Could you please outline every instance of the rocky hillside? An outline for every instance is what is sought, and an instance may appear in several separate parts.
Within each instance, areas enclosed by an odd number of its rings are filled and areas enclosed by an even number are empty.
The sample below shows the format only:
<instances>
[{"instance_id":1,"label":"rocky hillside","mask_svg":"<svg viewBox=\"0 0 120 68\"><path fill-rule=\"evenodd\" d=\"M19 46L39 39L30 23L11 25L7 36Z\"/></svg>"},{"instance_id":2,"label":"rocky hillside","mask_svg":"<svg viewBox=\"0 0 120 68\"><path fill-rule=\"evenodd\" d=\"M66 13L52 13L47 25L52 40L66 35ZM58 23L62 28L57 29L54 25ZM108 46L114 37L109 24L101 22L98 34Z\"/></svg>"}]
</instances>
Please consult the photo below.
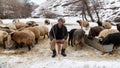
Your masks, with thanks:
<instances>
[{"instance_id":1,"label":"rocky hillside","mask_svg":"<svg viewBox=\"0 0 120 68\"><path fill-rule=\"evenodd\" d=\"M39 7L35 9L32 13L32 17L43 17L44 15L44 18L47 14L48 17L51 16L54 18L54 17L61 16L76 16L81 17L82 9L82 1L80 0L45 0L47 1L39 5ZM118 23L120 20L120 0L101 0L97 2L101 3L100 4L102 8L100 8L99 13L101 20L117 21ZM92 14L94 18L96 18L96 14L95 16L94 11Z\"/></svg>"}]
</instances>

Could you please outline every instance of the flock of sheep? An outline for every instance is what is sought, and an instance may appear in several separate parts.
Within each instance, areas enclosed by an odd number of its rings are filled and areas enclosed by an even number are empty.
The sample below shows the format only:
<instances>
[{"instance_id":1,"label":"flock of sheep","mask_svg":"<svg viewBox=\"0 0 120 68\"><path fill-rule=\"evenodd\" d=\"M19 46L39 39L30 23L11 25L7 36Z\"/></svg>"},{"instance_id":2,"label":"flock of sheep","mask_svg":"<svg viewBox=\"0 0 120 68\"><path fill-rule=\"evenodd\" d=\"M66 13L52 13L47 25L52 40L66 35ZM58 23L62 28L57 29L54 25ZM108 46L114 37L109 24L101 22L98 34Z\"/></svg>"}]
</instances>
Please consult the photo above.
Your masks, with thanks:
<instances>
[{"instance_id":1,"label":"flock of sheep","mask_svg":"<svg viewBox=\"0 0 120 68\"><path fill-rule=\"evenodd\" d=\"M48 37L48 32L49 32L47 27L46 26L42 26L38 25L35 21L29 21L25 23L19 21L19 19L16 19L12 21L13 22L8 24L4 27L0 27L0 33L1 31L0 36L0 45L3 45L4 48L8 47L9 49L12 45L12 47L16 47L16 48L20 47L27 46L30 51L32 46L33 47L36 43L38 43L40 36L43 36L44 39L47 34ZM13 43L15 44L12 44Z\"/></svg>"},{"instance_id":2,"label":"flock of sheep","mask_svg":"<svg viewBox=\"0 0 120 68\"><path fill-rule=\"evenodd\" d=\"M114 45L113 48L112 52L110 53L112 53L119 47L120 41L120 31L119 33L120 29L120 24L115 25L117 29L112 29L111 26L112 28L112 24L108 22L103 22L97 21L98 26L91 27L87 21L83 21L79 20L78 19L77 24L78 22L81 27L81 29L72 29L69 33L69 35L68 44L72 46L74 45L76 47L76 51L78 47L76 46L81 45L79 46L83 47L83 45L86 41L86 39L93 40L94 37L97 37L99 40L98 44L99 43L103 45L107 45L112 44ZM85 27L86 29L90 28L89 32L86 36L86 31L82 28Z\"/></svg>"},{"instance_id":3,"label":"flock of sheep","mask_svg":"<svg viewBox=\"0 0 120 68\"><path fill-rule=\"evenodd\" d=\"M4 49L5 48L10 46L18 48L20 47L27 46L29 51L30 49L31 51L31 47L32 47L37 43L38 43L40 37L41 35L44 39L46 35L49 37L49 31L47 27L38 25L35 21L29 21L25 23L19 21L21 20L18 19L16 19L12 21L12 23L7 24L6 27L0 27L0 45L3 45ZM91 27L87 21L76 20L78 21L76 21L81 27L81 29L73 29L68 32L69 34L68 41L68 45L74 46L73 45L76 47L76 51L79 44L82 48L86 40L85 40L86 38L91 40L96 36L97 36L99 40L98 44L99 43L103 45L114 44L113 50L117 49L119 47L120 41L120 32L119 34L120 28L120 24L117 24L117 29L112 29L111 27L113 26L108 22L102 22L98 21L98 26ZM89 33L87 36L86 33L84 29L82 28L85 27L86 29L90 28ZM45 24L49 25L50 23L50 22L47 18L45 21ZM0 24L3 24L2 20L0 18ZM13 45L12 43L14 42L15 44Z\"/></svg>"}]
</instances>

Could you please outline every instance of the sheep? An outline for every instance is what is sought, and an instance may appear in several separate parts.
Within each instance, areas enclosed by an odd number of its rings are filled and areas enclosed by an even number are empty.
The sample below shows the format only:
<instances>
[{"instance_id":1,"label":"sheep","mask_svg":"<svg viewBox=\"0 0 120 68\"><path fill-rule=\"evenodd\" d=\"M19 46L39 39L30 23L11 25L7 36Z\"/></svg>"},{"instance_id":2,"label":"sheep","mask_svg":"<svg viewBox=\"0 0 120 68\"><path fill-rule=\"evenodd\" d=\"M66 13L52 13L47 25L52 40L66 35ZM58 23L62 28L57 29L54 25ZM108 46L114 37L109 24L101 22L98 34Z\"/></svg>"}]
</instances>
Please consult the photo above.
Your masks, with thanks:
<instances>
[{"instance_id":1,"label":"sheep","mask_svg":"<svg viewBox=\"0 0 120 68\"><path fill-rule=\"evenodd\" d=\"M50 20L49 19L45 19L45 21L44 21L46 25L49 25L50 24Z\"/></svg>"},{"instance_id":2,"label":"sheep","mask_svg":"<svg viewBox=\"0 0 120 68\"><path fill-rule=\"evenodd\" d=\"M98 19L97 24L99 25L97 26L102 26L102 22Z\"/></svg>"},{"instance_id":3,"label":"sheep","mask_svg":"<svg viewBox=\"0 0 120 68\"><path fill-rule=\"evenodd\" d=\"M6 27L0 27L0 30L5 31L8 33L14 32L16 30L12 29L9 29L11 28L4 26Z\"/></svg>"},{"instance_id":4,"label":"sheep","mask_svg":"<svg viewBox=\"0 0 120 68\"><path fill-rule=\"evenodd\" d=\"M79 25L81 26L81 28L85 27L87 30L89 27L89 23L86 21L79 20L75 21L80 24Z\"/></svg>"},{"instance_id":5,"label":"sheep","mask_svg":"<svg viewBox=\"0 0 120 68\"><path fill-rule=\"evenodd\" d=\"M3 45L4 49L6 48L5 44L6 38L7 40L8 33L5 31L0 30L0 45Z\"/></svg>"},{"instance_id":6,"label":"sheep","mask_svg":"<svg viewBox=\"0 0 120 68\"><path fill-rule=\"evenodd\" d=\"M24 30L20 31L16 31L12 33L11 34L11 39L17 43L16 48L18 48L20 44L22 47L22 45L27 46L28 46L28 50L31 50L31 45L33 48L33 46L35 42L35 36L33 32L29 30Z\"/></svg>"},{"instance_id":7,"label":"sheep","mask_svg":"<svg viewBox=\"0 0 120 68\"><path fill-rule=\"evenodd\" d=\"M113 44L114 45L113 48L112 53L115 49L116 48L117 49L119 47L120 43L120 33L118 32L116 33L112 33L107 35L104 39L100 40L99 41L100 44L105 45Z\"/></svg>"},{"instance_id":8,"label":"sheep","mask_svg":"<svg viewBox=\"0 0 120 68\"><path fill-rule=\"evenodd\" d=\"M117 29L120 33L120 24L116 24L117 28Z\"/></svg>"},{"instance_id":9,"label":"sheep","mask_svg":"<svg viewBox=\"0 0 120 68\"><path fill-rule=\"evenodd\" d=\"M99 34L104 28L100 26L94 26L96 27L92 27L89 32L88 36L89 37L87 38L92 40L94 37L99 35Z\"/></svg>"},{"instance_id":10,"label":"sheep","mask_svg":"<svg viewBox=\"0 0 120 68\"><path fill-rule=\"evenodd\" d=\"M14 21L13 19L13 24L15 25L17 29L21 29L20 28L28 26L28 25L24 23L19 21L19 19L15 19Z\"/></svg>"},{"instance_id":11,"label":"sheep","mask_svg":"<svg viewBox=\"0 0 120 68\"><path fill-rule=\"evenodd\" d=\"M82 47L84 46L80 44L83 44L84 43L85 33L86 32L82 29L78 29L74 31L76 32L73 33L73 43L76 48L75 50L77 50L77 46L80 45Z\"/></svg>"},{"instance_id":12,"label":"sheep","mask_svg":"<svg viewBox=\"0 0 120 68\"><path fill-rule=\"evenodd\" d=\"M47 34L48 39L49 37L48 32L49 34L49 30L46 26L42 26L42 27L44 30L44 39Z\"/></svg>"},{"instance_id":13,"label":"sheep","mask_svg":"<svg viewBox=\"0 0 120 68\"><path fill-rule=\"evenodd\" d=\"M19 19L15 19L11 22L15 23L19 23L21 21Z\"/></svg>"},{"instance_id":14,"label":"sheep","mask_svg":"<svg viewBox=\"0 0 120 68\"><path fill-rule=\"evenodd\" d=\"M27 28L22 29L24 30L28 29L26 30L31 30L35 35L35 40L37 44L40 36L40 32L38 27L29 27Z\"/></svg>"},{"instance_id":15,"label":"sheep","mask_svg":"<svg viewBox=\"0 0 120 68\"><path fill-rule=\"evenodd\" d=\"M44 39L46 35L47 35L49 39L49 34L48 36L49 30L46 26L37 26L35 27L39 27L38 28L40 32L40 36L45 36L43 37Z\"/></svg>"},{"instance_id":16,"label":"sheep","mask_svg":"<svg viewBox=\"0 0 120 68\"><path fill-rule=\"evenodd\" d=\"M73 29L68 32L69 34L68 45L74 46L73 45L73 35L76 29Z\"/></svg>"},{"instance_id":17,"label":"sheep","mask_svg":"<svg viewBox=\"0 0 120 68\"><path fill-rule=\"evenodd\" d=\"M3 22L1 18L0 20L0 24L3 24Z\"/></svg>"},{"instance_id":18,"label":"sheep","mask_svg":"<svg viewBox=\"0 0 120 68\"><path fill-rule=\"evenodd\" d=\"M23 23L14 23L14 24L16 27L18 29L28 26L27 24Z\"/></svg>"},{"instance_id":19,"label":"sheep","mask_svg":"<svg viewBox=\"0 0 120 68\"><path fill-rule=\"evenodd\" d=\"M104 38L109 34L119 32L118 30L114 29L105 29L103 30L99 33L98 38Z\"/></svg>"},{"instance_id":20,"label":"sheep","mask_svg":"<svg viewBox=\"0 0 120 68\"><path fill-rule=\"evenodd\" d=\"M112 27L111 23L107 22L102 22L102 26L106 29L110 29Z\"/></svg>"},{"instance_id":21,"label":"sheep","mask_svg":"<svg viewBox=\"0 0 120 68\"><path fill-rule=\"evenodd\" d=\"M12 23L10 23L5 26L8 27L10 29L16 30L17 29L15 25Z\"/></svg>"},{"instance_id":22,"label":"sheep","mask_svg":"<svg viewBox=\"0 0 120 68\"><path fill-rule=\"evenodd\" d=\"M25 23L29 26L38 26L38 24L34 21L29 21Z\"/></svg>"},{"instance_id":23,"label":"sheep","mask_svg":"<svg viewBox=\"0 0 120 68\"><path fill-rule=\"evenodd\" d=\"M105 28L106 29L110 29L112 26L112 24L108 22L101 22L99 19L97 22L98 26L101 26Z\"/></svg>"}]
</instances>

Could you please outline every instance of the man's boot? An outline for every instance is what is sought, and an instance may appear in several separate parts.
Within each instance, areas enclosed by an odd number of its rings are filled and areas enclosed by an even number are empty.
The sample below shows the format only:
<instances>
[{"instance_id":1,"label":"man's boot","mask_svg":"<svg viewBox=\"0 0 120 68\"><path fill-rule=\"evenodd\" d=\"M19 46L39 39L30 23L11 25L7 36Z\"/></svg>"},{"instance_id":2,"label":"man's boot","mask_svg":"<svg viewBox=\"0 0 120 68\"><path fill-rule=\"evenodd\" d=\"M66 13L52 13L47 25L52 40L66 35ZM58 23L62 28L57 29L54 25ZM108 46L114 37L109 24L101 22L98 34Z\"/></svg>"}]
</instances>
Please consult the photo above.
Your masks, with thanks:
<instances>
[{"instance_id":1,"label":"man's boot","mask_svg":"<svg viewBox=\"0 0 120 68\"><path fill-rule=\"evenodd\" d=\"M65 51L65 49L62 49L61 51L61 55L63 55L65 57L66 56Z\"/></svg>"},{"instance_id":2,"label":"man's boot","mask_svg":"<svg viewBox=\"0 0 120 68\"><path fill-rule=\"evenodd\" d=\"M56 55L56 50L54 48L52 56L54 58Z\"/></svg>"}]
</instances>

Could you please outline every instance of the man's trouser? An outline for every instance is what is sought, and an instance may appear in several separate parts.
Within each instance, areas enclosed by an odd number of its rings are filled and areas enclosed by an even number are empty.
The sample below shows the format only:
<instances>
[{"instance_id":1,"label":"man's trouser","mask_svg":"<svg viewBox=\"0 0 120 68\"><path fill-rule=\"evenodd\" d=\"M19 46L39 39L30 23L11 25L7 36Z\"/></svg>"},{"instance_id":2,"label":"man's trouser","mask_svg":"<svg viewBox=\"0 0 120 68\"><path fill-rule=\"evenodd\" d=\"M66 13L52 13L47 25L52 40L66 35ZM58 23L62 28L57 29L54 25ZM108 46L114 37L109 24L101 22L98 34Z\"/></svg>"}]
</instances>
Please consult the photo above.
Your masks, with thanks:
<instances>
[{"instance_id":1,"label":"man's trouser","mask_svg":"<svg viewBox=\"0 0 120 68\"><path fill-rule=\"evenodd\" d=\"M55 50L55 47L56 41L52 40L51 42L50 40L50 47L51 45L50 49L52 50ZM62 49L66 49L67 47L67 40L66 40L61 44L63 44Z\"/></svg>"}]
</instances>

